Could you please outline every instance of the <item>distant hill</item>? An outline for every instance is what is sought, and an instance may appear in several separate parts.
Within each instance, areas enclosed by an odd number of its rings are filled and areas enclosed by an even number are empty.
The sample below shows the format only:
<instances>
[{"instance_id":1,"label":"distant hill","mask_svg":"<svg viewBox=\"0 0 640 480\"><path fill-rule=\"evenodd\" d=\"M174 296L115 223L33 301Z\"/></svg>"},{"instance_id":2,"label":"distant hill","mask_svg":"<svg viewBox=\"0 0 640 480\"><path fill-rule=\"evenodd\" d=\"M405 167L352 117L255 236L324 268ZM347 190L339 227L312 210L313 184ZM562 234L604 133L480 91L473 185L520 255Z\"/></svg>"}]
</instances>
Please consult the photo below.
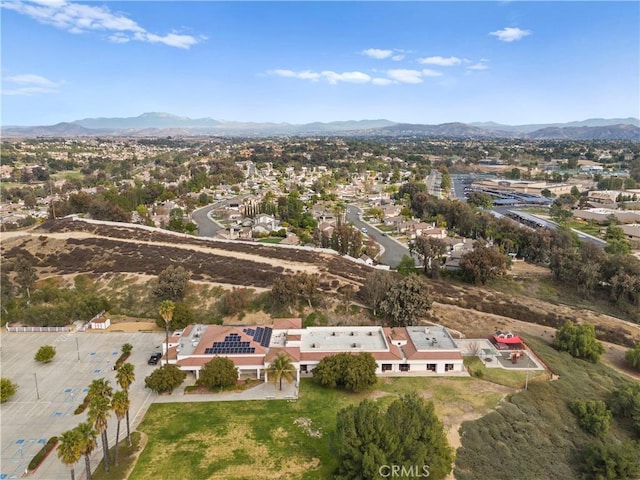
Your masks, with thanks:
<instances>
[{"instance_id":1,"label":"distant hill","mask_svg":"<svg viewBox=\"0 0 640 480\"><path fill-rule=\"evenodd\" d=\"M18 127L10 126L2 127L2 136L9 137L119 136L149 137L154 136L199 136L204 135L227 136L250 136L255 137L293 135L421 136L460 138L502 138L586 140L591 139L608 140L613 139L640 140L640 120L635 118L619 119L595 119L559 124L538 124L512 126L489 122L468 124L456 122L433 125L398 123L384 119L351 121L317 122L305 124L242 122L219 120L207 117L194 119L161 112L150 112L134 117L90 118L48 126Z\"/></svg>"}]
</instances>

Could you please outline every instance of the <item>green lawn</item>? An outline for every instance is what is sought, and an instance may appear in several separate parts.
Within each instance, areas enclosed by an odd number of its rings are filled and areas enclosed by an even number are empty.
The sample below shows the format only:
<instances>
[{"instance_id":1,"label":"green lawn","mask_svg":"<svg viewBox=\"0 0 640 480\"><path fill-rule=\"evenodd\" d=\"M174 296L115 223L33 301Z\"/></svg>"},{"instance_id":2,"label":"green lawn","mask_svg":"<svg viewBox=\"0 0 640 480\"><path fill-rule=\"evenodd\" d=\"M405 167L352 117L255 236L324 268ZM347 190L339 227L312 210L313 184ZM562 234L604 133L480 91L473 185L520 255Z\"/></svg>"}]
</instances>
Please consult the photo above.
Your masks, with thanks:
<instances>
[{"instance_id":1,"label":"green lawn","mask_svg":"<svg viewBox=\"0 0 640 480\"><path fill-rule=\"evenodd\" d=\"M278 244L282 242L283 238L277 237L265 237L267 238L262 238L258 240L259 243L276 244Z\"/></svg>"},{"instance_id":2,"label":"green lawn","mask_svg":"<svg viewBox=\"0 0 640 480\"><path fill-rule=\"evenodd\" d=\"M439 377L411 377L407 378L383 378L371 391L355 394L318 387L311 380L303 379L298 402L273 401L155 404L151 406L139 429L148 435L149 441L129 479L185 478L230 480L254 478L275 479L313 479L324 480L331 477L336 464L330 441L338 409L370 397L387 405L395 396L418 389L426 398L433 400L438 414L447 425L458 424L463 418L478 417L492 410L510 389L470 377L451 378Z\"/></svg>"}]
</instances>

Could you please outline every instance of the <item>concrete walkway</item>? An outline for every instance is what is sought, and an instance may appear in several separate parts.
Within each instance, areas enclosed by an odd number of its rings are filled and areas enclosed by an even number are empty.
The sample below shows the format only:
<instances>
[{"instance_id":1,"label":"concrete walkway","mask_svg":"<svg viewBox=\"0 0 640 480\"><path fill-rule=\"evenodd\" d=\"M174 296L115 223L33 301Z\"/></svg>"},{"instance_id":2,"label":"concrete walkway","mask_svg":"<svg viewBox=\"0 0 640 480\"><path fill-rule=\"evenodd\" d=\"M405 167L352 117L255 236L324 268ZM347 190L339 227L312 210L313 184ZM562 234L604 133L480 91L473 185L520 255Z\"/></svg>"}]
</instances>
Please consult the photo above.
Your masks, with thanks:
<instances>
[{"instance_id":1,"label":"concrete walkway","mask_svg":"<svg viewBox=\"0 0 640 480\"><path fill-rule=\"evenodd\" d=\"M272 383L262 383L246 390L235 392L227 392L207 394L183 394L184 386L177 388L172 394L166 395L158 395L153 399L153 403L197 402L230 401L269 400L282 400L295 401L298 397L298 389L294 381L292 384L284 380L282 384L282 390Z\"/></svg>"}]
</instances>

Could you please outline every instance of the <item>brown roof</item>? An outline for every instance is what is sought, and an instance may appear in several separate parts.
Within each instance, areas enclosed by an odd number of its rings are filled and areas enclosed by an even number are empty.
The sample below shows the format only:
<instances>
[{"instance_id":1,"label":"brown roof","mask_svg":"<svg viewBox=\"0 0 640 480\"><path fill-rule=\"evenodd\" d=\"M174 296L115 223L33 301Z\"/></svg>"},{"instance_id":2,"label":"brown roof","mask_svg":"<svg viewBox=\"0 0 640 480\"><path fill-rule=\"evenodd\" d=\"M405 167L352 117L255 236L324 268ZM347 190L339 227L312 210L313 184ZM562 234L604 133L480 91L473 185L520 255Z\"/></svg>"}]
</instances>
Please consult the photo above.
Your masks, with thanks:
<instances>
[{"instance_id":1,"label":"brown roof","mask_svg":"<svg viewBox=\"0 0 640 480\"><path fill-rule=\"evenodd\" d=\"M277 356L279 354L285 354L289 357L291 361L295 362L299 361L301 356L299 347L286 347L284 348L276 347L274 348L270 348L269 351L265 357L265 362L271 363Z\"/></svg>"},{"instance_id":2,"label":"brown roof","mask_svg":"<svg viewBox=\"0 0 640 480\"><path fill-rule=\"evenodd\" d=\"M255 348L255 354L265 354L268 349L260 345L260 343L254 341L252 336L250 336L243 331L243 327L242 326L208 325L205 329L197 346L191 355L205 355L205 349L212 347L214 342L220 342L224 341L225 337L232 333L235 333L239 335L242 341L250 342L249 345Z\"/></svg>"},{"instance_id":3,"label":"brown roof","mask_svg":"<svg viewBox=\"0 0 640 480\"><path fill-rule=\"evenodd\" d=\"M302 329L302 318L277 318L279 319L274 319L273 324L274 329Z\"/></svg>"},{"instance_id":4,"label":"brown roof","mask_svg":"<svg viewBox=\"0 0 640 480\"><path fill-rule=\"evenodd\" d=\"M286 338L288 342L289 341L300 341L301 339L301 335L299 334L287 334Z\"/></svg>"}]
</instances>

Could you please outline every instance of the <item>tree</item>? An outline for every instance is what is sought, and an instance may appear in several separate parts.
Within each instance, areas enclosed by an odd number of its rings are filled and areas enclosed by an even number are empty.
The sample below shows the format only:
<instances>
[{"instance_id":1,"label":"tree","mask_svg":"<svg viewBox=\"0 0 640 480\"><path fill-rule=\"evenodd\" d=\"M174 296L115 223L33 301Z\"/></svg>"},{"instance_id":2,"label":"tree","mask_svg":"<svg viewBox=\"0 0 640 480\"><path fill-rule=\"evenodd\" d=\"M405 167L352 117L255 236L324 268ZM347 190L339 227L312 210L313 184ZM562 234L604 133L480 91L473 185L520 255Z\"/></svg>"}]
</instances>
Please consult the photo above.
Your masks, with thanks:
<instances>
[{"instance_id":1,"label":"tree","mask_svg":"<svg viewBox=\"0 0 640 480\"><path fill-rule=\"evenodd\" d=\"M125 354L130 353L131 353L133 349L133 345L132 345L129 343L124 343L121 348L121 352Z\"/></svg>"},{"instance_id":2,"label":"tree","mask_svg":"<svg viewBox=\"0 0 640 480\"><path fill-rule=\"evenodd\" d=\"M637 370L640 370L640 342L633 347L629 349L625 354L625 359L631 367Z\"/></svg>"},{"instance_id":3,"label":"tree","mask_svg":"<svg viewBox=\"0 0 640 480\"><path fill-rule=\"evenodd\" d=\"M412 255L415 254L422 261L425 274L433 278L437 278L440 267L440 258L446 253L448 248L445 242L441 239L423 235L419 235L410 245L410 251Z\"/></svg>"},{"instance_id":4,"label":"tree","mask_svg":"<svg viewBox=\"0 0 640 480\"><path fill-rule=\"evenodd\" d=\"M81 451L81 445L82 441L77 430L73 429L74 430L65 431L58 437L59 443L57 447L57 454L62 463L70 468L71 479L75 480L75 473L74 466L82 456Z\"/></svg>"},{"instance_id":5,"label":"tree","mask_svg":"<svg viewBox=\"0 0 640 480\"><path fill-rule=\"evenodd\" d=\"M169 325L172 319L175 308L175 303L170 300L166 300L161 303L159 309L159 313L164 322L165 328L166 337L165 350L165 364L168 365L169 361L169 357L168 353L169 349Z\"/></svg>"},{"instance_id":6,"label":"tree","mask_svg":"<svg viewBox=\"0 0 640 480\"><path fill-rule=\"evenodd\" d=\"M202 366L199 375L199 383L210 389L227 387L235 384L238 379L238 370L235 366L232 360L227 357L217 356Z\"/></svg>"},{"instance_id":7,"label":"tree","mask_svg":"<svg viewBox=\"0 0 640 480\"><path fill-rule=\"evenodd\" d=\"M622 418L630 418L635 429L640 435L640 382L623 386L614 391L610 403L611 408L614 414Z\"/></svg>"},{"instance_id":8,"label":"tree","mask_svg":"<svg viewBox=\"0 0 640 480\"><path fill-rule=\"evenodd\" d=\"M376 372L377 366L375 360L371 354L367 352L362 352L358 354L344 353L337 354L324 357L313 370L313 377L315 381L321 385L334 388L336 387L351 391L358 392L363 390L373 385L377 382Z\"/></svg>"},{"instance_id":9,"label":"tree","mask_svg":"<svg viewBox=\"0 0 640 480\"><path fill-rule=\"evenodd\" d=\"M48 345L44 345L39 348L34 357L35 361L42 363L48 363L52 361L55 356L56 352L55 347Z\"/></svg>"},{"instance_id":10,"label":"tree","mask_svg":"<svg viewBox=\"0 0 640 480\"><path fill-rule=\"evenodd\" d=\"M584 324L576 325L570 321L566 321L564 325L557 329L554 341L554 345L561 351L565 351L577 358L584 359L596 363L599 359L600 355L605 351L604 347L596 338L594 325L590 324Z\"/></svg>"},{"instance_id":11,"label":"tree","mask_svg":"<svg viewBox=\"0 0 640 480\"><path fill-rule=\"evenodd\" d=\"M177 365L171 364L167 364L153 371L150 375L145 378L145 386L153 391L160 393L171 393L176 388L181 385L186 377L186 372L182 371Z\"/></svg>"},{"instance_id":12,"label":"tree","mask_svg":"<svg viewBox=\"0 0 640 480\"><path fill-rule=\"evenodd\" d=\"M372 309L374 317L378 312L380 304L386 295L389 289L394 282L394 274L381 270L373 270L367 277L359 292L360 296Z\"/></svg>"},{"instance_id":13,"label":"tree","mask_svg":"<svg viewBox=\"0 0 640 480\"><path fill-rule=\"evenodd\" d=\"M109 472L110 464L110 458L108 444L108 437L107 433L108 419L111 415L110 413L113 390L109 380L102 378L94 381L90 384L87 396L89 401L88 419L92 422L97 432L101 435L103 447L103 457L105 474Z\"/></svg>"},{"instance_id":14,"label":"tree","mask_svg":"<svg viewBox=\"0 0 640 480\"><path fill-rule=\"evenodd\" d=\"M404 468L408 476L427 476L431 479L443 479L450 473L453 459L452 451L447 442L443 426L435 414L433 403L425 400L415 393L411 393L394 400L385 411L371 400L365 400L356 406L350 406L338 412L335 442L338 461L338 466L335 479L369 479L386 478L390 472L381 469L385 466L396 466Z\"/></svg>"},{"instance_id":15,"label":"tree","mask_svg":"<svg viewBox=\"0 0 640 480\"><path fill-rule=\"evenodd\" d=\"M589 433L595 436L603 436L609 429L612 418L612 413L608 408L605 402L601 401L575 401L570 403L570 409L576 416L581 427Z\"/></svg>"},{"instance_id":16,"label":"tree","mask_svg":"<svg viewBox=\"0 0 640 480\"><path fill-rule=\"evenodd\" d=\"M412 274L404 278L390 287L387 294L380 304L380 313L390 326L404 326L415 325L421 318L425 316L431 307L431 301L427 283L422 277Z\"/></svg>"},{"instance_id":17,"label":"tree","mask_svg":"<svg viewBox=\"0 0 640 480\"><path fill-rule=\"evenodd\" d=\"M130 387L135 380L134 365L130 363L125 363L116 371L116 381L122 390L128 392ZM126 415L127 438L128 446L131 447L130 429L129 414L129 408L127 408Z\"/></svg>"},{"instance_id":18,"label":"tree","mask_svg":"<svg viewBox=\"0 0 640 480\"><path fill-rule=\"evenodd\" d=\"M583 451L583 458L581 469L585 475L584 478L591 480L632 480L637 479L640 475L640 446L636 443L632 442L628 442L621 445L608 443L596 443L589 446Z\"/></svg>"},{"instance_id":19,"label":"tree","mask_svg":"<svg viewBox=\"0 0 640 480\"><path fill-rule=\"evenodd\" d=\"M127 413L129 411L130 403L128 392L124 390L114 392L112 399L111 405L117 419L117 424L115 442L115 448L114 463L117 467L118 463L119 443L120 423Z\"/></svg>"},{"instance_id":20,"label":"tree","mask_svg":"<svg viewBox=\"0 0 640 480\"><path fill-rule=\"evenodd\" d=\"M276 278L273 282L271 293L271 297L274 304L279 307L286 307L292 314L292 307L295 306L298 296L296 291L290 279L292 277L284 277L282 278Z\"/></svg>"},{"instance_id":21,"label":"tree","mask_svg":"<svg viewBox=\"0 0 640 480\"><path fill-rule=\"evenodd\" d=\"M630 253L631 249L630 243L626 237L622 228L612 222L607 228L605 235L605 240L608 242L604 249L608 254L620 254L625 255Z\"/></svg>"},{"instance_id":22,"label":"tree","mask_svg":"<svg viewBox=\"0 0 640 480\"><path fill-rule=\"evenodd\" d=\"M9 379L2 377L0 380L0 403L4 403L4 402L9 400L17 391L18 386Z\"/></svg>"},{"instance_id":23,"label":"tree","mask_svg":"<svg viewBox=\"0 0 640 480\"><path fill-rule=\"evenodd\" d=\"M399 264L396 268L397 272L403 275L410 275L416 273L415 259L408 255L403 255L401 260Z\"/></svg>"},{"instance_id":24,"label":"tree","mask_svg":"<svg viewBox=\"0 0 640 480\"><path fill-rule=\"evenodd\" d=\"M159 273L157 285L153 292L156 297L167 300L182 300L189 285L190 275L182 266L175 266L171 265Z\"/></svg>"},{"instance_id":25,"label":"tree","mask_svg":"<svg viewBox=\"0 0 640 480\"><path fill-rule=\"evenodd\" d=\"M292 364L289 355L282 353L278 353L269 366L267 370L268 375L275 384L279 384L279 389L282 390L282 380L285 379L289 382L292 382L295 378L294 373L296 370Z\"/></svg>"},{"instance_id":26,"label":"tree","mask_svg":"<svg viewBox=\"0 0 640 480\"><path fill-rule=\"evenodd\" d=\"M485 285L487 281L507 272L507 257L501 252L495 248L480 245L476 245L473 251L462 255L460 262L460 268L463 276L471 282L478 283Z\"/></svg>"},{"instance_id":27,"label":"tree","mask_svg":"<svg viewBox=\"0 0 640 480\"><path fill-rule=\"evenodd\" d=\"M14 271L16 272L16 281L24 293L25 291L30 299L30 291L37 278L35 270L27 258L20 254L16 259L14 267Z\"/></svg>"},{"instance_id":28,"label":"tree","mask_svg":"<svg viewBox=\"0 0 640 480\"><path fill-rule=\"evenodd\" d=\"M90 421L87 421L79 424L76 428L80 439L80 452L85 458L85 463L87 480L92 480L92 472L91 468L90 457L97 444L96 439L97 433Z\"/></svg>"}]
</instances>

